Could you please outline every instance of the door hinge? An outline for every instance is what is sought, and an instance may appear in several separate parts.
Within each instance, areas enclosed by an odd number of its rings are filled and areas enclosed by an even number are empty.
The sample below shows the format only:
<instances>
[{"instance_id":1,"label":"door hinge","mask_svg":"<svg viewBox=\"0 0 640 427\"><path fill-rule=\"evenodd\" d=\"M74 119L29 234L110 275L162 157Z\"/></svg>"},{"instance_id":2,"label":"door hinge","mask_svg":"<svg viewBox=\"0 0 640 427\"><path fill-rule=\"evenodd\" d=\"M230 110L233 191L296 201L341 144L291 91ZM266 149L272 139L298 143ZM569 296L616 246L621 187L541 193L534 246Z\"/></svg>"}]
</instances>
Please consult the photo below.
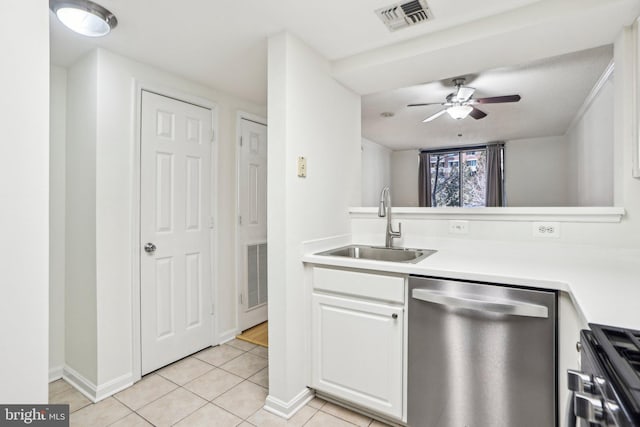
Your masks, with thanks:
<instances>
[{"instance_id":1,"label":"door hinge","mask_svg":"<svg viewBox=\"0 0 640 427\"><path fill-rule=\"evenodd\" d=\"M242 225L242 216L238 216L238 224L241 225Z\"/></svg>"},{"instance_id":2,"label":"door hinge","mask_svg":"<svg viewBox=\"0 0 640 427\"><path fill-rule=\"evenodd\" d=\"M243 145L243 138L241 135L240 140L240 147L244 146Z\"/></svg>"},{"instance_id":3,"label":"door hinge","mask_svg":"<svg viewBox=\"0 0 640 427\"><path fill-rule=\"evenodd\" d=\"M239 296L239 300L240 304L243 304L243 293L240 293Z\"/></svg>"},{"instance_id":4,"label":"door hinge","mask_svg":"<svg viewBox=\"0 0 640 427\"><path fill-rule=\"evenodd\" d=\"M209 227L210 229L214 229L215 224L214 223L214 218L212 217L210 217L209 222Z\"/></svg>"},{"instance_id":5,"label":"door hinge","mask_svg":"<svg viewBox=\"0 0 640 427\"><path fill-rule=\"evenodd\" d=\"M211 133L210 142L214 142L215 138L215 133L214 129L211 129Z\"/></svg>"}]
</instances>

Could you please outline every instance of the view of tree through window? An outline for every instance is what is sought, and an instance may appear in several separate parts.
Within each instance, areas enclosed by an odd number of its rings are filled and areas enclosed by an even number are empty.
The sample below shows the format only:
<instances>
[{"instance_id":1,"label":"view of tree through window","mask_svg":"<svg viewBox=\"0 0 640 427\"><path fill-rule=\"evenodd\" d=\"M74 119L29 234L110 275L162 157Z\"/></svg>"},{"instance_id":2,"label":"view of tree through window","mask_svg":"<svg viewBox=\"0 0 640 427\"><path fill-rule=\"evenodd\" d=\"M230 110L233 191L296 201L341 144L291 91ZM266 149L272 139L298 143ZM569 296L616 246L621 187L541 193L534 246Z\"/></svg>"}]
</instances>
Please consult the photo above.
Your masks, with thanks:
<instances>
[{"instance_id":1,"label":"view of tree through window","mask_svg":"<svg viewBox=\"0 0 640 427\"><path fill-rule=\"evenodd\" d=\"M481 207L486 205L486 149L474 149L472 150L443 152L430 154L429 158L431 173L431 207Z\"/></svg>"}]
</instances>

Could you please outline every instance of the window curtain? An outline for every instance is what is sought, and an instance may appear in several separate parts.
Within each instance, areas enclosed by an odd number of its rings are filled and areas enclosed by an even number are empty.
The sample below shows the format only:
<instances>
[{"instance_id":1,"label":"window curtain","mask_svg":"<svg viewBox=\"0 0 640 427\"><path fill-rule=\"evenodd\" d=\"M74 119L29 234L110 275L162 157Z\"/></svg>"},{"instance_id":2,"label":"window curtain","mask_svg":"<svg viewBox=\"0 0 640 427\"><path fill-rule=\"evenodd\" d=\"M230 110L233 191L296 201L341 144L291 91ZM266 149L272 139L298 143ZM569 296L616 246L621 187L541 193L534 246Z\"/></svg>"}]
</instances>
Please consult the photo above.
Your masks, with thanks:
<instances>
[{"instance_id":1,"label":"window curtain","mask_svg":"<svg viewBox=\"0 0 640 427\"><path fill-rule=\"evenodd\" d=\"M504 155L504 143L497 144L491 144L486 146L486 172L487 176L486 197L486 207L494 207L505 206L504 175L503 161Z\"/></svg>"},{"instance_id":2,"label":"window curtain","mask_svg":"<svg viewBox=\"0 0 640 427\"><path fill-rule=\"evenodd\" d=\"M431 207L432 205L431 171L429 159L429 153L421 152L419 155L419 207Z\"/></svg>"}]
</instances>

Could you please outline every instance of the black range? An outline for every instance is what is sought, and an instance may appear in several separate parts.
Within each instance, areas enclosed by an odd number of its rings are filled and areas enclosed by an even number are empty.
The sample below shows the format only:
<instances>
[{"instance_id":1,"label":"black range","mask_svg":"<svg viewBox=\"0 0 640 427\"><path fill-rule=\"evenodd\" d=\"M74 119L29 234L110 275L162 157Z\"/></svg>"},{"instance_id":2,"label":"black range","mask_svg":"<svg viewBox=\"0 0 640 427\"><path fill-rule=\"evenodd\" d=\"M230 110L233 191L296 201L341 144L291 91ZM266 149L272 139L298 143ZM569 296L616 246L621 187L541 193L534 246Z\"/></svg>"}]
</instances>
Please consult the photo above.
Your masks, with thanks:
<instances>
[{"instance_id":1,"label":"black range","mask_svg":"<svg viewBox=\"0 0 640 427\"><path fill-rule=\"evenodd\" d=\"M568 425L595 426L640 427L640 331L589 323L590 330L582 330L580 344L582 372L568 370L569 388L573 393L573 400L570 411L576 416L569 419Z\"/></svg>"}]
</instances>

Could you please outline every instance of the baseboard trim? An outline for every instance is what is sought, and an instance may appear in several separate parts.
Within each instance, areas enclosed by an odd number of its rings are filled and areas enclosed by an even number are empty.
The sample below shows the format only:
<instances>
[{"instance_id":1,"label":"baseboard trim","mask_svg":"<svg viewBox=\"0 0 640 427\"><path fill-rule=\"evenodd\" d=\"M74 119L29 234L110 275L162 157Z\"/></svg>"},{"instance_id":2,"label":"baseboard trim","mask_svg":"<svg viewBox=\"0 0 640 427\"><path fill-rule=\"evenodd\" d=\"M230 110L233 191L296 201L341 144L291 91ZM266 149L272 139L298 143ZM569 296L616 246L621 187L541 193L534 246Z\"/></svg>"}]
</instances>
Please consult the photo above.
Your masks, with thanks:
<instances>
[{"instance_id":1,"label":"baseboard trim","mask_svg":"<svg viewBox=\"0 0 640 427\"><path fill-rule=\"evenodd\" d=\"M62 374L62 378L70 384L86 397L94 403L98 402L130 386L134 383L132 373L129 373L108 382L104 384L98 385L89 380L69 366L64 366Z\"/></svg>"},{"instance_id":2,"label":"baseboard trim","mask_svg":"<svg viewBox=\"0 0 640 427\"><path fill-rule=\"evenodd\" d=\"M219 344L223 344L232 340L235 339L236 335L238 334L238 330L237 329L233 329L225 332L219 335Z\"/></svg>"},{"instance_id":3,"label":"baseboard trim","mask_svg":"<svg viewBox=\"0 0 640 427\"><path fill-rule=\"evenodd\" d=\"M96 385L91 381L87 379L81 374L76 371L72 368L66 365L63 369L63 379L75 388L82 394L90 400L95 403L96 391Z\"/></svg>"},{"instance_id":4,"label":"baseboard trim","mask_svg":"<svg viewBox=\"0 0 640 427\"><path fill-rule=\"evenodd\" d=\"M314 397L315 393L309 388L306 388L288 402L285 402L271 395L266 398L264 409L269 412L285 419L289 419Z\"/></svg>"},{"instance_id":5,"label":"baseboard trim","mask_svg":"<svg viewBox=\"0 0 640 427\"><path fill-rule=\"evenodd\" d=\"M128 373L98 386L96 392L96 402L102 400L115 394L124 389L129 387L134 384L133 377L132 373Z\"/></svg>"},{"instance_id":6,"label":"baseboard trim","mask_svg":"<svg viewBox=\"0 0 640 427\"><path fill-rule=\"evenodd\" d=\"M50 367L49 370L49 382L52 382L57 380L63 378L64 365L59 365L61 366L54 367Z\"/></svg>"}]
</instances>

